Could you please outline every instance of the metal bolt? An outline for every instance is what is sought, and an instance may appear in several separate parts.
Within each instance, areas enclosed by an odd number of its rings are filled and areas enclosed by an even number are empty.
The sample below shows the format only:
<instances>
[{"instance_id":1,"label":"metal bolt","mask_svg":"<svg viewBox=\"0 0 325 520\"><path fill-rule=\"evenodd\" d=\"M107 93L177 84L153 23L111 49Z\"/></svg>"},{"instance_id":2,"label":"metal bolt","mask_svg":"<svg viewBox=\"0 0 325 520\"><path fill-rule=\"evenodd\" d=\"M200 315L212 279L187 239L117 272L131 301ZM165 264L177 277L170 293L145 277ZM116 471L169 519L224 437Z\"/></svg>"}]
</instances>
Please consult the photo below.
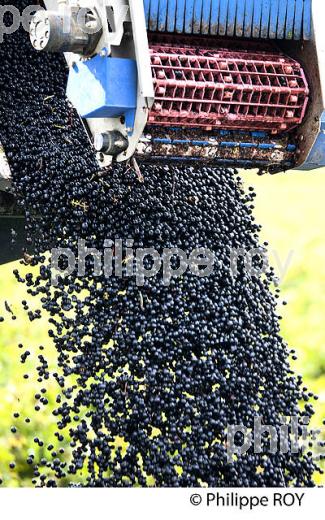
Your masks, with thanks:
<instances>
[{"instance_id":1,"label":"metal bolt","mask_svg":"<svg viewBox=\"0 0 325 520\"><path fill-rule=\"evenodd\" d=\"M94 146L96 151L104 153L106 155L116 156L124 151L128 148L128 142L127 138L123 136L120 132L116 131L107 131L107 132L96 134L94 138Z\"/></svg>"}]
</instances>

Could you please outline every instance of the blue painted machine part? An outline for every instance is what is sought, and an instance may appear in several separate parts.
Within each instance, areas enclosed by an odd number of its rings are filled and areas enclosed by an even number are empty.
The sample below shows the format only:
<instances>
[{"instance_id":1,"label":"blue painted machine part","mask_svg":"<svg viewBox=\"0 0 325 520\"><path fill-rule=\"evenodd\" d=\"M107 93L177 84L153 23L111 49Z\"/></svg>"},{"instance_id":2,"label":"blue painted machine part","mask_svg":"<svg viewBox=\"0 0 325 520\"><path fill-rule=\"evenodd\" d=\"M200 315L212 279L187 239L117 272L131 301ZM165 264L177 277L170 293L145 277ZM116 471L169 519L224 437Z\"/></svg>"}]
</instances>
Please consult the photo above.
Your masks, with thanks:
<instances>
[{"instance_id":1,"label":"blue painted machine part","mask_svg":"<svg viewBox=\"0 0 325 520\"><path fill-rule=\"evenodd\" d=\"M104 57L97 55L92 59L74 64L70 70L67 87L67 96L77 110L80 116L84 118L112 118L124 116L126 121L126 127L133 129L137 102L137 68L135 60L109 57Z\"/></svg>"},{"instance_id":2,"label":"blue painted machine part","mask_svg":"<svg viewBox=\"0 0 325 520\"><path fill-rule=\"evenodd\" d=\"M165 32L172 32L190 34L205 34L222 36L272 39L307 40L311 38L311 0L144 0L145 11L148 29L152 31Z\"/></svg>"}]
</instances>

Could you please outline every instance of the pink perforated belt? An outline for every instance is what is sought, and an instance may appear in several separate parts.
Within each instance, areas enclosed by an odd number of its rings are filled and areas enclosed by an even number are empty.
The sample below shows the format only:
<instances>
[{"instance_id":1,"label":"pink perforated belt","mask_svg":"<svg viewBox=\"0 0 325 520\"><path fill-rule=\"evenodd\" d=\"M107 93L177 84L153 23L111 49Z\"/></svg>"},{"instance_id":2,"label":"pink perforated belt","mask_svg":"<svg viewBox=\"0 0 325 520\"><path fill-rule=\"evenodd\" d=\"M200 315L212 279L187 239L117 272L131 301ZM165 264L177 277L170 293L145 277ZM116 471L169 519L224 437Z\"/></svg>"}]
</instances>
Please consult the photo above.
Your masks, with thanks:
<instances>
[{"instance_id":1,"label":"pink perforated belt","mask_svg":"<svg viewBox=\"0 0 325 520\"><path fill-rule=\"evenodd\" d=\"M309 89L304 72L300 64L294 60L276 52L250 51L242 51L225 49L199 48L183 45L179 47L175 44L151 44L151 60L155 91L155 102L151 110L148 123L152 125L195 128L202 127L207 130L217 128L251 130L267 130L275 134L289 131L301 123L304 117L308 101Z\"/></svg>"}]
</instances>

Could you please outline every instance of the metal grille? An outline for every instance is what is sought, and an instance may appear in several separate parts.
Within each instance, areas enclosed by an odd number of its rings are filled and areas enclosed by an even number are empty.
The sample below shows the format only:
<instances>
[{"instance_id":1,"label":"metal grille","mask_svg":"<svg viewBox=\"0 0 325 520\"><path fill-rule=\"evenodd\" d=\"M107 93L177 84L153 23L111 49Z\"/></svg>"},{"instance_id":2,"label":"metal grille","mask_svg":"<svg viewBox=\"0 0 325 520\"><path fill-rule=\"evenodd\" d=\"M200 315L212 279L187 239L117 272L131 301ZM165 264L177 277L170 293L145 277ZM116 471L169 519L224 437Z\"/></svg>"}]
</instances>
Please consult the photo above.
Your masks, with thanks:
<instances>
[{"instance_id":1,"label":"metal grille","mask_svg":"<svg viewBox=\"0 0 325 520\"><path fill-rule=\"evenodd\" d=\"M307 107L309 91L307 82L302 68L299 63L283 55L268 52L234 51L227 49L205 49L188 46L177 47L173 44L151 44L151 60L155 91L155 102L149 117L149 124L164 126L203 127L208 130L218 127L227 129L268 130L275 134L288 131L301 124Z\"/></svg>"}]
</instances>

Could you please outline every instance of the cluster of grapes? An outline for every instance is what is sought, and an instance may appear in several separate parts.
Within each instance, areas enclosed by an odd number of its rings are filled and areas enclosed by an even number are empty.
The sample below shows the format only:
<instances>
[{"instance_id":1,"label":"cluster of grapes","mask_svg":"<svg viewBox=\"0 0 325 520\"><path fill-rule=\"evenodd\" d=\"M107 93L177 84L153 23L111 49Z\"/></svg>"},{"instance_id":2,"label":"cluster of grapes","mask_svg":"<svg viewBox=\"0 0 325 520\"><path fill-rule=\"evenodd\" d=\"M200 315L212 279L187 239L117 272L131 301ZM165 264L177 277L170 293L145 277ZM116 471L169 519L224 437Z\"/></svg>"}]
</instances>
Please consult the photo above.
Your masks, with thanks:
<instances>
[{"instance_id":1,"label":"cluster of grapes","mask_svg":"<svg viewBox=\"0 0 325 520\"><path fill-rule=\"evenodd\" d=\"M15 195L25 212L27 236L33 252L27 252L32 271L26 277L15 271L16 278L27 285L29 294L39 297L51 325L49 332L57 351L57 370L51 372L44 353L39 355L35 385L39 384L37 412L49 405L46 397L46 381L55 379L58 389L55 407L52 412L57 421L56 444L47 447L48 457L27 456L26 464L33 466L33 483L38 486L75 485L79 482L86 486L312 486L316 466L310 452L269 454L269 439L264 437L262 453L254 453L253 448L230 461L227 442L227 425L241 425L253 429L255 415L280 432L283 416L296 416L301 420L313 416L312 395L290 368L289 359L293 354L280 336L277 308L278 289L272 293L273 273L271 268L264 276L250 276L240 263L236 278L232 275L229 255L233 248L251 249L259 246L259 227L253 219L253 189L246 194L235 171L224 169L179 165L140 165L141 175L130 165L117 165L100 173L79 118L65 98L66 68L63 56L38 53L32 50L26 32L18 31L0 44L0 140L4 145L11 168ZM165 284L161 272L137 286L135 277L94 275L91 257L87 259L85 277L75 271L66 277L60 275L55 288L51 283L51 264L44 251L56 247L68 248L76 254L81 237L88 245L102 251L106 239L132 239L135 247L162 249L176 247L188 252L202 246L213 251L216 259L213 273L205 278L188 273ZM71 451L67 454L60 444L68 434ZM30 314L35 327L41 312ZM20 358L24 363L31 352L25 351ZM44 440L35 437L34 442L41 447ZM22 8L30 2L21 0Z\"/></svg>"}]
</instances>

